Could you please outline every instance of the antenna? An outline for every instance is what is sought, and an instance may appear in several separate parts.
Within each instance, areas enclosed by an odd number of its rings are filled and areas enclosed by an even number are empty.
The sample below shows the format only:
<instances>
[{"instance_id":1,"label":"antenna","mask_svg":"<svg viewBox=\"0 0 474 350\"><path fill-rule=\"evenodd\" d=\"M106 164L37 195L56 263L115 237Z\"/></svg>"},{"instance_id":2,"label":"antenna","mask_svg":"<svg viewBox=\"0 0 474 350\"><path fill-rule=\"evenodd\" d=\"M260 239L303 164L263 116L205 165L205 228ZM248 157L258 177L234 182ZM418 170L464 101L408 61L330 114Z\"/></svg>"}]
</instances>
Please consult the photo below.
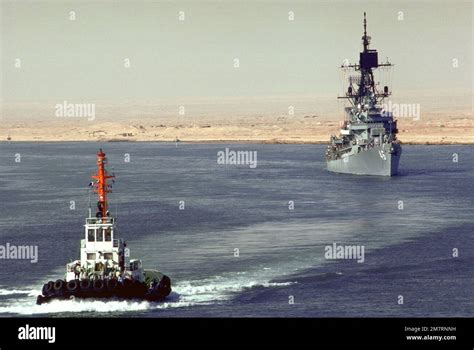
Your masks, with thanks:
<instances>
[{"instance_id":1,"label":"antenna","mask_svg":"<svg viewBox=\"0 0 474 350\"><path fill-rule=\"evenodd\" d=\"M364 52L368 50L369 43L370 39L371 38L367 36L367 27L366 12L364 12L364 36L362 37L363 41Z\"/></svg>"},{"instance_id":2,"label":"antenna","mask_svg":"<svg viewBox=\"0 0 474 350\"><path fill-rule=\"evenodd\" d=\"M367 27L366 16L366 12L364 12L364 36L367 36L366 25Z\"/></svg>"},{"instance_id":3,"label":"antenna","mask_svg":"<svg viewBox=\"0 0 474 350\"><path fill-rule=\"evenodd\" d=\"M88 216L90 219L92 214L91 211L91 191L87 191L89 192L88 205Z\"/></svg>"}]
</instances>

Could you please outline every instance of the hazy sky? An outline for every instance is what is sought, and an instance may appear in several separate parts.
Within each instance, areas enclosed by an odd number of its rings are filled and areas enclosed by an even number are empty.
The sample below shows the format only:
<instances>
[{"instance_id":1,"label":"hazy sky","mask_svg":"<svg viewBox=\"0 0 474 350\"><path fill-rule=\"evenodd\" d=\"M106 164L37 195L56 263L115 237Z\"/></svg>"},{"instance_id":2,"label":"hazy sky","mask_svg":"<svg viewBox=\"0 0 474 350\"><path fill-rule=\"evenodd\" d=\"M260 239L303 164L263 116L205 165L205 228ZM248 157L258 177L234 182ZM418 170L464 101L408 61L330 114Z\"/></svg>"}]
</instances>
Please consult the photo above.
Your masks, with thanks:
<instances>
[{"instance_id":1,"label":"hazy sky","mask_svg":"<svg viewBox=\"0 0 474 350\"><path fill-rule=\"evenodd\" d=\"M464 91L472 95L473 80L472 1L448 1L438 2L416 1L393 2L389 1L290 2L234 1L152 2L14 1L2 1L2 63L2 89L4 101L97 100L118 101L140 99L154 100L181 97L271 96L325 94L336 95L342 91L338 67L345 58L356 62L361 45L363 11L367 11L369 35L373 38L371 47L379 50L379 58L389 57L395 65L394 83L397 90L449 90ZM124 68L124 58L130 58L131 68ZM76 11L76 21L69 20L70 11ZM15 58L21 59L21 69L15 68ZM234 68L234 58L240 59L240 68ZM184 11L185 21L179 21L179 11ZM288 21L289 11L294 11L294 21ZM458 59L459 67L453 68L453 59ZM399 11L403 11L404 20L399 20Z\"/></svg>"}]
</instances>

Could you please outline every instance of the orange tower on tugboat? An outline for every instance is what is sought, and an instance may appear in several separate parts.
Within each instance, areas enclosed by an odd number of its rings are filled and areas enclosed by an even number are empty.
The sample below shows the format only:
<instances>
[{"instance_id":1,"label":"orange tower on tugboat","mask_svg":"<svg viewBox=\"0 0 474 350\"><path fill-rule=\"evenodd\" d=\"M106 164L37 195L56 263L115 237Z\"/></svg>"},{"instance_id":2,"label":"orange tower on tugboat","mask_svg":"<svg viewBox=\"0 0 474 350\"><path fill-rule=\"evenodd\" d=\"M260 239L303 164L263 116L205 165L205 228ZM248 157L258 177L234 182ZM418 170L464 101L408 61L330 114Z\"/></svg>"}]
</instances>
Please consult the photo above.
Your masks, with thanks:
<instances>
[{"instance_id":1,"label":"orange tower on tugboat","mask_svg":"<svg viewBox=\"0 0 474 350\"><path fill-rule=\"evenodd\" d=\"M98 210L96 216L104 218L108 216L108 205L107 194L112 192L111 187L107 182L107 180L116 177L108 174L105 168L107 161L106 155L101 148L97 154L97 174L90 177L98 182L93 183L94 188L94 192L98 194L98 200L97 204Z\"/></svg>"}]
</instances>

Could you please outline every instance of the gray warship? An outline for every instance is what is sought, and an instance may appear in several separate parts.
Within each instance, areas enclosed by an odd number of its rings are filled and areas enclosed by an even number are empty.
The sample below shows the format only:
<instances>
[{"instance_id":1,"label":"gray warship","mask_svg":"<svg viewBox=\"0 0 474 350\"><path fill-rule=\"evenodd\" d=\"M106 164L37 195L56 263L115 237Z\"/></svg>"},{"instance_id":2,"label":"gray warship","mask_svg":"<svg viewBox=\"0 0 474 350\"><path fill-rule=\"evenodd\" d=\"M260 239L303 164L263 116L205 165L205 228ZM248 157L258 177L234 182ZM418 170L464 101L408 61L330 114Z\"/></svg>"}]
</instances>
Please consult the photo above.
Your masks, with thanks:
<instances>
[{"instance_id":1,"label":"gray warship","mask_svg":"<svg viewBox=\"0 0 474 350\"><path fill-rule=\"evenodd\" d=\"M332 172L363 175L392 176L397 174L399 162L402 151L401 146L397 139L397 123L391 112L383 110L382 101L392 94L386 84L381 91L378 83L376 84L373 71L380 67L389 68L393 65L388 62L379 64L377 50L369 48L371 37L367 35L367 26L366 15L364 11L364 34L362 38L363 50L360 54L359 64L342 64L341 69L352 72L348 79L349 85L344 96L337 97L350 101L350 106L345 108L345 120L341 122L340 137L332 135L326 153L327 169Z\"/></svg>"}]
</instances>

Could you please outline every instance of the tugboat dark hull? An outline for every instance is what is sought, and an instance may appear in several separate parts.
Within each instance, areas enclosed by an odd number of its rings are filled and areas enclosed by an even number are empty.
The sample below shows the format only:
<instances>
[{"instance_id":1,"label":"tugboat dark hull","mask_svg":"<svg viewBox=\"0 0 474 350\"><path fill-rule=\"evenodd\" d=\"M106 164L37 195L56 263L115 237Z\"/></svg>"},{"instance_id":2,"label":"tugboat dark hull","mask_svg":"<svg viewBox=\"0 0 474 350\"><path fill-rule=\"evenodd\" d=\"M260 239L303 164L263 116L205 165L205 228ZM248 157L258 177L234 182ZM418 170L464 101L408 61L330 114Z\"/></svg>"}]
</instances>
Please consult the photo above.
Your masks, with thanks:
<instances>
[{"instance_id":1,"label":"tugboat dark hull","mask_svg":"<svg viewBox=\"0 0 474 350\"><path fill-rule=\"evenodd\" d=\"M155 302L162 301L171 293L171 282L168 276L163 275L159 282L152 286L148 283L136 281L137 280L125 279L122 283L115 279L109 279L90 281L92 280L72 280L66 283L64 280L50 281L43 286L42 295L38 295L36 303L39 305L54 300L64 300L76 298L83 299L138 299Z\"/></svg>"}]
</instances>

